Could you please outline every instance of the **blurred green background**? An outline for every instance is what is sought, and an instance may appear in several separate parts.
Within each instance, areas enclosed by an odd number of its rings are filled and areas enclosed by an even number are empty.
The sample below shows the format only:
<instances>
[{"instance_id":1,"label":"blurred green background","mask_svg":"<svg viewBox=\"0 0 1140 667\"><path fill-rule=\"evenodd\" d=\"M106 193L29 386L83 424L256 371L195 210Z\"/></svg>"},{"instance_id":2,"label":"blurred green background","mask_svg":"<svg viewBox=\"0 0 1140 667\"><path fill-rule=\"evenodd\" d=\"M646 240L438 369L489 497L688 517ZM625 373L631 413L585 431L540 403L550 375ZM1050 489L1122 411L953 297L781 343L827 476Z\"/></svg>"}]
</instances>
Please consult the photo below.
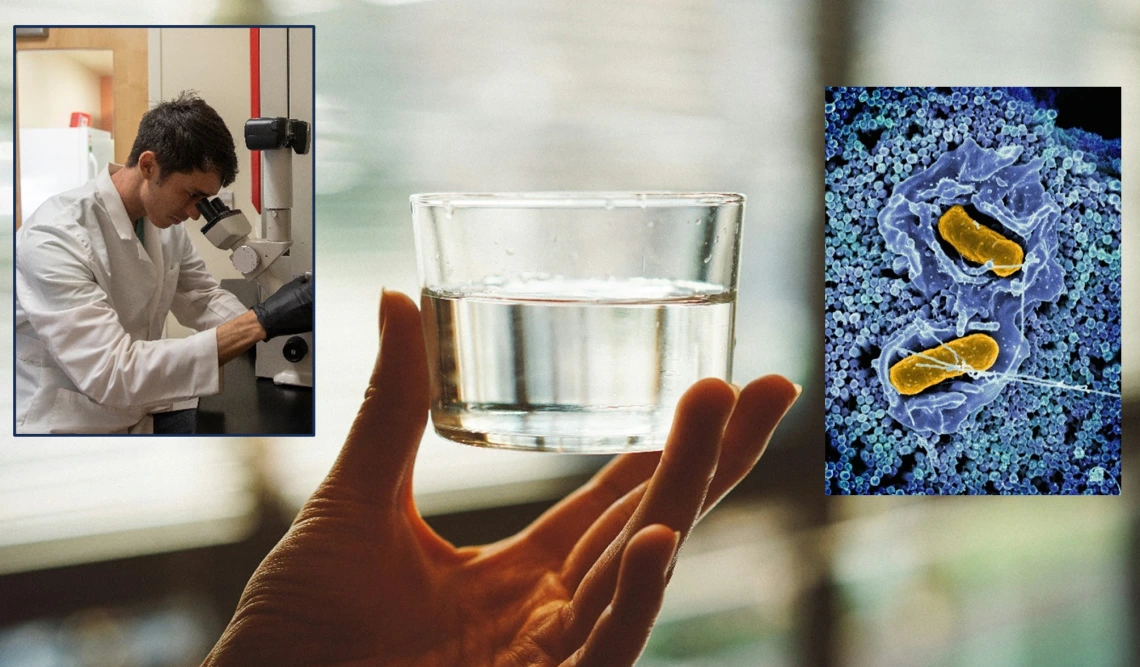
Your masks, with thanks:
<instances>
[{"instance_id":1,"label":"blurred green background","mask_svg":"<svg viewBox=\"0 0 1140 667\"><path fill-rule=\"evenodd\" d=\"M748 195L737 336L736 380L779 371L805 385L805 392L755 472L694 534L684 552L642 665L1140 665L1140 511L1132 489L1140 412L1140 313L1133 166L1140 157L1134 138L1140 106L1140 5L1131 0L914 2L905 0L576 0L296 0L200 3L52 0L0 5L14 24L255 22L316 25L316 111L317 437L312 439L19 440L0 447L0 665L197 665L225 625L247 578L327 470L357 408L376 349L375 309L380 288L417 291L407 196L417 191L573 189L729 190ZM822 86L841 85L1099 85L1124 87L1125 489L1118 498L824 498L822 481ZM515 532L588 474L598 460L478 451L427 436L417 466L418 499L437 531L459 544L484 542ZM0 49L0 229L12 232L12 34ZM0 292L10 298L12 245L0 247ZM11 350L11 327L0 332L0 349ZM10 382L11 363L4 363L0 383Z\"/></svg>"}]
</instances>

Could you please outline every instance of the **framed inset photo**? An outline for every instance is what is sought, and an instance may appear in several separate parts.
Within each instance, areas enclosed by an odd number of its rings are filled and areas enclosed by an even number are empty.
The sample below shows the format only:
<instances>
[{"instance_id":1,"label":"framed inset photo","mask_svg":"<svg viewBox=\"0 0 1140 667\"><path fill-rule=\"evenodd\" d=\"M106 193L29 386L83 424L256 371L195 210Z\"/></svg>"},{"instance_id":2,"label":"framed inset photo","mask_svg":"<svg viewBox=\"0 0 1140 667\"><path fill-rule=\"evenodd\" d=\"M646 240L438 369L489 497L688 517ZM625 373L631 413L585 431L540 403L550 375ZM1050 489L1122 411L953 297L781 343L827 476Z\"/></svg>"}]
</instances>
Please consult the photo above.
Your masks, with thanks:
<instances>
[{"instance_id":1,"label":"framed inset photo","mask_svg":"<svg viewBox=\"0 0 1140 667\"><path fill-rule=\"evenodd\" d=\"M313 185L314 31L313 27L89 27L15 27L15 110L16 124L13 430L16 436L57 434L314 435L313 248Z\"/></svg>"},{"instance_id":2,"label":"framed inset photo","mask_svg":"<svg viewBox=\"0 0 1140 667\"><path fill-rule=\"evenodd\" d=\"M831 494L1120 494L1121 463L1121 167L1120 89L985 88L829 88L826 92L825 282L826 490Z\"/></svg>"}]
</instances>

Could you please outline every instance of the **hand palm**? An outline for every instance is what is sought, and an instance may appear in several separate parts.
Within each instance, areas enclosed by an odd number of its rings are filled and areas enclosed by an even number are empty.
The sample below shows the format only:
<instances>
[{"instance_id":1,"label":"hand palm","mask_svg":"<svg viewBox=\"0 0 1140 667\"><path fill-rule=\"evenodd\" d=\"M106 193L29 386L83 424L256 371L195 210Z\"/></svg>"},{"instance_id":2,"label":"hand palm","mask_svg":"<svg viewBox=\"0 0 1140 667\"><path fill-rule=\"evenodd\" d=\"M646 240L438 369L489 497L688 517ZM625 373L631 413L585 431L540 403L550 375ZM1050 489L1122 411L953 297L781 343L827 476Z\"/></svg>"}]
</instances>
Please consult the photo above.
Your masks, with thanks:
<instances>
[{"instance_id":1,"label":"hand palm","mask_svg":"<svg viewBox=\"0 0 1140 667\"><path fill-rule=\"evenodd\" d=\"M630 454L614 459L587 484L515 536L489 546L455 548L434 533L422 520L412 501L411 473L417 445L427 421L428 377L418 313L408 298L386 293L382 306L381 354L355 424L332 471L300 513L287 534L256 571L226 632L205 664L338 665L488 665L631 664L640 653L658 609L679 538L753 467L777 422L795 398L788 381L774 376L754 381L737 396L723 381L703 380L683 397L665 453Z\"/></svg>"}]
</instances>

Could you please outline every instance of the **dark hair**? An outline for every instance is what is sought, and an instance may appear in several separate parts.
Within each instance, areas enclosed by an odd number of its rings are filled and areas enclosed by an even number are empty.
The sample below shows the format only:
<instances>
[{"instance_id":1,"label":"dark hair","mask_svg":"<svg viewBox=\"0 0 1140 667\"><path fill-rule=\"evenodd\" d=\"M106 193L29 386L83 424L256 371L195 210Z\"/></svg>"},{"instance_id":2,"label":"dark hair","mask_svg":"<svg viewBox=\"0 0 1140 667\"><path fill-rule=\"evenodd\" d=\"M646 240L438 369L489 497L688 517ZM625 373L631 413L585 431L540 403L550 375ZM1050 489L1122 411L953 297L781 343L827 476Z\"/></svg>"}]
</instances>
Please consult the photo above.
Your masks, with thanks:
<instances>
[{"instance_id":1,"label":"dark hair","mask_svg":"<svg viewBox=\"0 0 1140 667\"><path fill-rule=\"evenodd\" d=\"M220 115L193 91L183 91L176 99L160 103L143 115L126 167L135 167L142 153L149 150L155 153L161 182L171 172L216 171L224 188L234 181L238 168L233 138Z\"/></svg>"}]
</instances>

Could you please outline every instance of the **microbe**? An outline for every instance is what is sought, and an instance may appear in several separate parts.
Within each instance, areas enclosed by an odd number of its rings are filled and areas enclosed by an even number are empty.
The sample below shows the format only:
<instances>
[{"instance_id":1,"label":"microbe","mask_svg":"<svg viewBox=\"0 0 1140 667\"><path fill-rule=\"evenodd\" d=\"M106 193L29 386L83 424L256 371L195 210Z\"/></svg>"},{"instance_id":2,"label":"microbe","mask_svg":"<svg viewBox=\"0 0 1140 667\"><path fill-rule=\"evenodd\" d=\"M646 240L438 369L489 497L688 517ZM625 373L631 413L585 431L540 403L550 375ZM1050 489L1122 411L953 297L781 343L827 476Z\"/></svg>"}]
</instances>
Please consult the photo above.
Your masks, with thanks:
<instances>
[{"instance_id":1,"label":"microbe","mask_svg":"<svg viewBox=\"0 0 1140 667\"><path fill-rule=\"evenodd\" d=\"M827 88L826 169L825 300L827 493L912 494L1119 494L1121 425L1120 276L1121 196L1120 141L1057 125L1058 114L1044 91L987 88L897 89ZM998 356L988 370L970 370L907 396L889 381L893 364L980 332L997 342ZM991 270L1000 261L972 262L939 232L940 217L957 205L974 221L1018 244L1024 253L1020 268L1006 277ZM929 358L930 365L955 365Z\"/></svg>"},{"instance_id":2,"label":"microbe","mask_svg":"<svg viewBox=\"0 0 1140 667\"><path fill-rule=\"evenodd\" d=\"M995 339L983 333L975 333L965 337L945 342L937 346L909 356L893 365L889 372L890 383L901 395L915 395L947 379L960 376L970 371L984 371L989 369L997 359L1000 347Z\"/></svg>"},{"instance_id":3,"label":"microbe","mask_svg":"<svg viewBox=\"0 0 1140 667\"><path fill-rule=\"evenodd\" d=\"M1015 299L1000 300L992 321L968 322L969 334L983 332L995 342L996 357L987 369L977 369L965 373L976 377L964 378L946 377L926 390L910 395L901 392L890 379L890 370L898 362L942 345L947 341L963 338L956 321L931 320L918 313L912 315L909 323L890 333L881 343L881 354L872 362L888 404L887 412L901 424L924 436L956 433L972 414L998 397L1028 356L1030 347L1021 330L1022 310ZM943 362L931 361L932 366Z\"/></svg>"},{"instance_id":4,"label":"microbe","mask_svg":"<svg viewBox=\"0 0 1140 667\"><path fill-rule=\"evenodd\" d=\"M991 263L991 270L998 276L1007 277L1018 271L1021 267L1024 255L1021 246L997 232L982 226L971 218L960 205L954 205L939 218L938 228L940 235L966 259L979 264Z\"/></svg>"}]
</instances>

